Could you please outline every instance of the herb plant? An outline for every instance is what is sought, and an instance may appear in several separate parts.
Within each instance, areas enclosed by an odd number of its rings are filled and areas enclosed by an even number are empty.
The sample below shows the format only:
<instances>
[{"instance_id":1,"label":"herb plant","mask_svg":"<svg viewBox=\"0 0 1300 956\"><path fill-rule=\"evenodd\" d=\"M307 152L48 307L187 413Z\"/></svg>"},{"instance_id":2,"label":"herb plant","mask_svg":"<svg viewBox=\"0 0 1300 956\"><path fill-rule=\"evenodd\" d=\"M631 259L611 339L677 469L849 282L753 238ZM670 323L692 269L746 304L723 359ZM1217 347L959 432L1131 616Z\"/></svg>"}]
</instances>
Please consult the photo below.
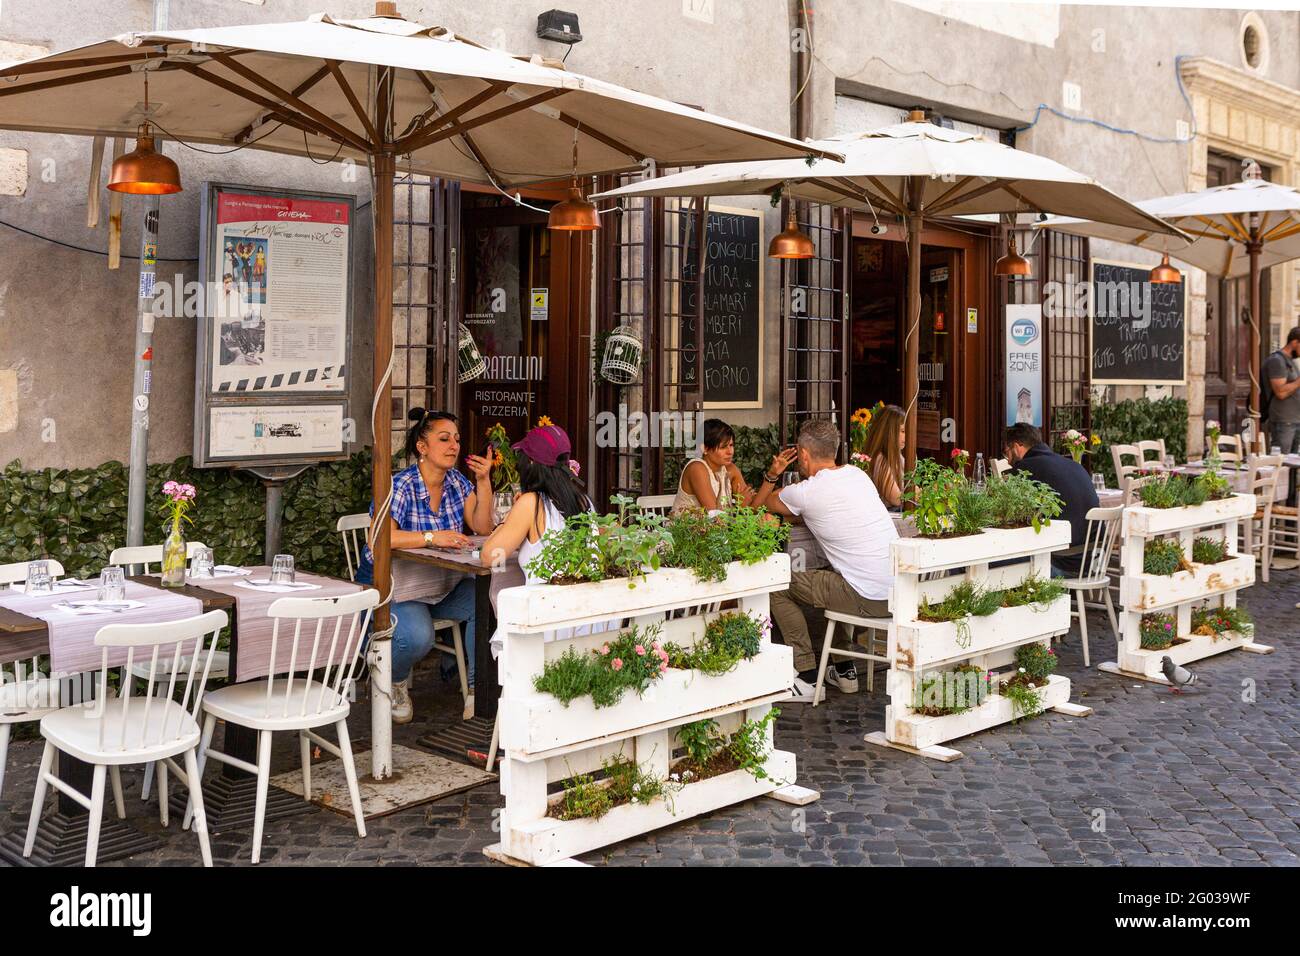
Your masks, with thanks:
<instances>
[{"instance_id":1,"label":"herb plant","mask_svg":"<svg viewBox=\"0 0 1300 956\"><path fill-rule=\"evenodd\" d=\"M1038 685L1044 683L1049 675L1054 672L1057 666L1057 660L1054 650L1040 643L1030 643L1018 647L1015 652L1014 663L1018 671L1028 681Z\"/></svg>"},{"instance_id":2,"label":"herb plant","mask_svg":"<svg viewBox=\"0 0 1300 956\"><path fill-rule=\"evenodd\" d=\"M1066 588L1057 579L1047 578L1032 573L1019 584L1002 592L1004 607L1013 607L1029 605L1044 606L1050 604L1066 593Z\"/></svg>"},{"instance_id":3,"label":"herb plant","mask_svg":"<svg viewBox=\"0 0 1300 956\"><path fill-rule=\"evenodd\" d=\"M905 476L906 493L904 497L905 515L913 521L919 537L939 537L952 532L959 502L961 489L965 481L963 476L951 469L945 468L932 459L922 459L917 461L914 469Z\"/></svg>"},{"instance_id":4,"label":"herb plant","mask_svg":"<svg viewBox=\"0 0 1300 956\"><path fill-rule=\"evenodd\" d=\"M1194 608L1191 617L1191 632L1200 635L1211 635L1217 638L1226 633L1248 634L1253 633L1254 625L1251 617L1245 609L1240 607Z\"/></svg>"},{"instance_id":5,"label":"herb plant","mask_svg":"<svg viewBox=\"0 0 1300 956\"><path fill-rule=\"evenodd\" d=\"M642 632L635 626L608 641L597 649L581 655L571 647L560 657L545 663L542 674L534 678L534 690L554 696L566 706L577 697L590 696L595 707L600 708L616 705L625 691L630 689L642 694L669 667L669 653L658 641L659 625L651 625Z\"/></svg>"},{"instance_id":6,"label":"herb plant","mask_svg":"<svg viewBox=\"0 0 1300 956\"><path fill-rule=\"evenodd\" d=\"M1144 548L1143 571L1147 574L1168 576L1188 567L1181 543L1175 539L1164 538L1148 541Z\"/></svg>"},{"instance_id":7,"label":"herb plant","mask_svg":"<svg viewBox=\"0 0 1300 956\"><path fill-rule=\"evenodd\" d=\"M727 745L727 751L739 768L749 773L757 780L766 780L773 779L767 772L765 765L772 752L768 744L768 730L780 713L779 709L773 707L761 719L745 721L731 736Z\"/></svg>"},{"instance_id":8,"label":"herb plant","mask_svg":"<svg viewBox=\"0 0 1300 956\"><path fill-rule=\"evenodd\" d=\"M1177 635L1177 622L1175 616L1170 613L1153 613L1143 615L1140 622L1140 645L1142 649L1153 650L1159 650L1166 649L1172 646Z\"/></svg>"},{"instance_id":9,"label":"herb plant","mask_svg":"<svg viewBox=\"0 0 1300 956\"><path fill-rule=\"evenodd\" d=\"M1051 487L1018 471L1009 471L1002 475L992 474L986 482L986 494L989 500L989 522L994 527L1011 529L1031 526L1038 532L1047 523L1061 514L1063 505L1061 499Z\"/></svg>"},{"instance_id":10,"label":"herb plant","mask_svg":"<svg viewBox=\"0 0 1300 956\"><path fill-rule=\"evenodd\" d=\"M561 529L548 531L543 537L541 550L527 568L530 574L552 583L563 584L600 581L612 578L629 578L629 588L634 586L634 578L644 575L645 568L659 569L662 551L670 545L671 539L663 517L637 510L629 497L617 496L611 499L618 509L615 514L603 515L587 512L570 517Z\"/></svg>"},{"instance_id":11,"label":"herb plant","mask_svg":"<svg viewBox=\"0 0 1300 956\"><path fill-rule=\"evenodd\" d=\"M716 720L705 719L683 725L677 729L677 738L685 751L688 759L698 766L708 765L726 744L725 736L720 734Z\"/></svg>"},{"instance_id":12,"label":"herb plant","mask_svg":"<svg viewBox=\"0 0 1300 956\"><path fill-rule=\"evenodd\" d=\"M606 814L614 806L607 788L603 784L596 782L593 776L588 774L579 774L571 777L561 799L551 813L558 818L565 821L583 818L591 818L598 819Z\"/></svg>"},{"instance_id":13,"label":"herb plant","mask_svg":"<svg viewBox=\"0 0 1300 956\"><path fill-rule=\"evenodd\" d=\"M962 664L950 671L925 675L917 687L913 710L922 716L942 716L963 713L984 702L991 690L991 675L974 664Z\"/></svg>"},{"instance_id":14,"label":"herb plant","mask_svg":"<svg viewBox=\"0 0 1300 956\"><path fill-rule=\"evenodd\" d=\"M1224 540L1204 536L1194 538L1192 553L1192 562L1199 564L1214 564L1226 560L1228 556L1227 544Z\"/></svg>"},{"instance_id":15,"label":"herb plant","mask_svg":"<svg viewBox=\"0 0 1300 956\"><path fill-rule=\"evenodd\" d=\"M1033 684L1014 681L1010 681L1003 684L1000 690L1001 695L1010 700L1012 706L1013 722L1037 715L1042 709L1042 699Z\"/></svg>"}]
</instances>

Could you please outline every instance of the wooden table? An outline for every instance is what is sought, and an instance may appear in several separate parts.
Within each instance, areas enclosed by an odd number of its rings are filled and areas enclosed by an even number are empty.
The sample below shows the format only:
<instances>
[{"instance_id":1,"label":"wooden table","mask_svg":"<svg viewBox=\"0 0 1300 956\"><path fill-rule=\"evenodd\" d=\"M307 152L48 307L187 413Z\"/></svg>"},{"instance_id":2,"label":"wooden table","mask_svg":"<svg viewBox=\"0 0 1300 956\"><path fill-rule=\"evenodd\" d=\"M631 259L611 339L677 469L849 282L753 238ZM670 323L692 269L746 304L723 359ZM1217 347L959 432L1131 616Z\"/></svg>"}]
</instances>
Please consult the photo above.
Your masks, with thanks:
<instances>
[{"instance_id":1,"label":"wooden table","mask_svg":"<svg viewBox=\"0 0 1300 956\"><path fill-rule=\"evenodd\" d=\"M507 587L522 585L525 579L516 562L510 560L498 575L492 568L482 566L478 554L487 536L471 536L472 549L460 550L426 548L395 549L391 552L394 559L422 563L455 573L473 575L475 582L475 676L474 688L475 716L495 718L499 691L497 665L491 654L490 642L496 627L492 601L493 593Z\"/></svg>"}]
</instances>

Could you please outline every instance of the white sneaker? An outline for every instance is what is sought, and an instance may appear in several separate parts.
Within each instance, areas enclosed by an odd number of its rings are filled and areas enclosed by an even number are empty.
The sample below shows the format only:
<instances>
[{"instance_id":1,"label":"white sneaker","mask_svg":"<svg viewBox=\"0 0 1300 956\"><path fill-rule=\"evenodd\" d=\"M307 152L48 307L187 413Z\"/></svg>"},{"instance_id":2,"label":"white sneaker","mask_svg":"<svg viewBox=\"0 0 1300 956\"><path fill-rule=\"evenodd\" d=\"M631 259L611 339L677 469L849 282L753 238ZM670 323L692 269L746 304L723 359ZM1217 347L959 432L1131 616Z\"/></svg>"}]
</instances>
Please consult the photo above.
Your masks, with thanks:
<instances>
[{"instance_id":1,"label":"white sneaker","mask_svg":"<svg viewBox=\"0 0 1300 956\"><path fill-rule=\"evenodd\" d=\"M411 680L409 676L405 680L393 683L391 699L391 718L394 723L403 724L411 722L413 718L413 704L410 694L410 686Z\"/></svg>"},{"instance_id":2,"label":"white sneaker","mask_svg":"<svg viewBox=\"0 0 1300 956\"><path fill-rule=\"evenodd\" d=\"M836 687L841 693L854 694L858 692L859 688L858 677L855 665L850 661L847 666L842 665L830 664L827 668L824 680L826 684Z\"/></svg>"},{"instance_id":3,"label":"white sneaker","mask_svg":"<svg viewBox=\"0 0 1300 956\"><path fill-rule=\"evenodd\" d=\"M813 703L814 685L810 684L797 676L795 676L792 685L792 697L789 703ZM821 687L816 703L824 702L825 697L825 688Z\"/></svg>"}]
</instances>

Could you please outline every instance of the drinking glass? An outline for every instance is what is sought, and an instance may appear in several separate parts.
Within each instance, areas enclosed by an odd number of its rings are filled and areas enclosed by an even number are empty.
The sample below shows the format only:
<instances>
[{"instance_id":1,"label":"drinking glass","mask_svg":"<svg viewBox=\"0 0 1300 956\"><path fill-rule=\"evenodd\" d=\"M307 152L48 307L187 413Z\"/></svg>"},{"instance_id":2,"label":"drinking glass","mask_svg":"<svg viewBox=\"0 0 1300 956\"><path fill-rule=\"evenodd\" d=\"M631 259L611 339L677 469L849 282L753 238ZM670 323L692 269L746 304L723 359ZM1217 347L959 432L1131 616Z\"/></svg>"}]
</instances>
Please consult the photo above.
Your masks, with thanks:
<instances>
[{"instance_id":1,"label":"drinking glass","mask_svg":"<svg viewBox=\"0 0 1300 956\"><path fill-rule=\"evenodd\" d=\"M113 602L125 600L125 579L124 568L120 566L106 566L101 571L97 599L102 602Z\"/></svg>"},{"instance_id":2,"label":"drinking glass","mask_svg":"<svg viewBox=\"0 0 1300 956\"><path fill-rule=\"evenodd\" d=\"M54 588L53 578L48 561L42 560L28 562L25 586L25 593L31 594L36 593L51 593Z\"/></svg>"},{"instance_id":3,"label":"drinking glass","mask_svg":"<svg viewBox=\"0 0 1300 956\"><path fill-rule=\"evenodd\" d=\"M1092 482L1095 490L1099 493L1105 490L1104 476L1098 472L1092 473Z\"/></svg>"},{"instance_id":4,"label":"drinking glass","mask_svg":"<svg viewBox=\"0 0 1300 956\"><path fill-rule=\"evenodd\" d=\"M505 519L513 505L514 497L513 493L507 490L494 493L493 500L493 504L494 520L497 525L501 524Z\"/></svg>"},{"instance_id":5,"label":"drinking glass","mask_svg":"<svg viewBox=\"0 0 1300 956\"><path fill-rule=\"evenodd\" d=\"M1270 447L1269 456L1280 456L1282 453L1281 447L1277 445L1273 445Z\"/></svg>"},{"instance_id":6,"label":"drinking glass","mask_svg":"<svg viewBox=\"0 0 1300 956\"><path fill-rule=\"evenodd\" d=\"M1164 461L1165 469L1172 472L1176 466L1176 461L1174 455L1166 455Z\"/></svg>"},{"instance_id":7,"label":"drinking glass","mask_svg":"<svg viewBox=\"0 0 1300 956\"><path fill-rule=\"evenodd\" d=\"M790 486L796 484L799 480L799 475L797 471L787 470L782 475L782 486Z\"/></svg>"},{"instance_id":8,"label":"drinking glass","mask_svg":"<svg viewBox=\"0 0 1300 956\"><path fill-rule=\"evenodd\" d=\"M271 583L280 584L294 584L295 576L293 555L281 554L274 557L270 579Z\"/></svg>"},{"instance_id":9,"label":"drinking glass","mask_svg":"<svg viewBox=\"0 0 1300 956\"><path fill-rule=\"evenodd\" d=\"M199 577L210 578L214 576L214 554L212 548L205 548L196 549L191 559L189 573L191 577Z\"/></svg>"}]
</instances>

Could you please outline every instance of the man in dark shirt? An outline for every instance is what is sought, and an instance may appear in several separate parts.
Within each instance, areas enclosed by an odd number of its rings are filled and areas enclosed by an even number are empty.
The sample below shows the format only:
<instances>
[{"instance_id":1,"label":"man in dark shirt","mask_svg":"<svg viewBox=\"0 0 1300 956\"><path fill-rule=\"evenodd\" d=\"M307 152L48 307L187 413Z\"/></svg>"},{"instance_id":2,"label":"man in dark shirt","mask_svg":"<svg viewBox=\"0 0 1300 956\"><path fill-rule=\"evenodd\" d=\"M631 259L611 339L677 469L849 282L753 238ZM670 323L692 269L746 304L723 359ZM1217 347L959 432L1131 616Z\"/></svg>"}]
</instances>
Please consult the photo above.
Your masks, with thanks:
<instances>
[{"instance_id":1,"label":"man in dark shirt","mask_svg":"<svg viewBox=\"0 0 1300 956\"><path fill-rule=\"evenodd\" d=\"M1086 512L1100 504L1088 472L1079 464L1049 448L1042 440L1040 431L1032 425L1022 423L1009 427L1005 432L1004 455L1014 468L1051 487L1062 498L1063 506L1061 517L1071 523L1072 530L1070 551L1054 553L1052 565L1068 578L1080 575L1081 559L1080 550L1084 542L1087 526Z\"/></svg>"}]
</instances>

